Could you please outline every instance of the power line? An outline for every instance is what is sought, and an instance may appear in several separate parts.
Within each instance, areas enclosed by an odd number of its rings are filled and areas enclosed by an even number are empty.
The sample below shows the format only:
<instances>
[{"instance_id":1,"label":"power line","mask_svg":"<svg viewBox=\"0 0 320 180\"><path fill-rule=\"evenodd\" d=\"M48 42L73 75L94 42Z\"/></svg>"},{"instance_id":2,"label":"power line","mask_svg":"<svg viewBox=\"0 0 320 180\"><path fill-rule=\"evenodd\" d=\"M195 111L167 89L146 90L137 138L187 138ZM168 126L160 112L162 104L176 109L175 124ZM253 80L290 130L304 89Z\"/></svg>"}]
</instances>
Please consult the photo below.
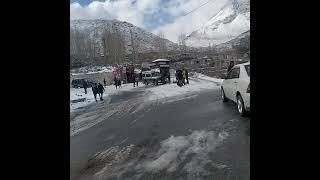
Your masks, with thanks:
<instances>
[{"instance_id":1,"label":"power line","mask_svg":"<svg viewBox=\"0 0 320 180\"><path fill-rule=\"evenodd\" d=\"M218 13L214 13L214 15L212 15L209 19L209 20L213 18L215 16L219 14L223 8L225 8L228 4L227 2L224 6L219 9L220 10L216 12Z\"/></svg>"},{"instance_id":2,"label":"power line","mask_svg":"<svg viewBox=\"0 0 320 180\"><path fill-rule=\"evenodd\" d=\"M181 16L185 16L191 13L192 13L200 8L205 5L209 3L211 0L210 0L205 3L194 9L187 13Z\"/></svg>"},{"instance_id":3,"label":"power line","mask_svg":"<svg viewBox=\"0 0 320 180\"><path fill-rule=\"evenodd\" d=\"M221 12L221 10L226 6L225 4L222 8L221 7L217 13L213 13L215 14L211 16L208 20L209 20ZM195 9L186 14L186 15L189 14L197 9L198 9L206 4L210 2L210 0L208 1ZM203 25L200 27L203 27L204 23ZM206 21L205 23L207 23ZM197 30L199 30L198 28Z\"/></svg>"}]
</instances>

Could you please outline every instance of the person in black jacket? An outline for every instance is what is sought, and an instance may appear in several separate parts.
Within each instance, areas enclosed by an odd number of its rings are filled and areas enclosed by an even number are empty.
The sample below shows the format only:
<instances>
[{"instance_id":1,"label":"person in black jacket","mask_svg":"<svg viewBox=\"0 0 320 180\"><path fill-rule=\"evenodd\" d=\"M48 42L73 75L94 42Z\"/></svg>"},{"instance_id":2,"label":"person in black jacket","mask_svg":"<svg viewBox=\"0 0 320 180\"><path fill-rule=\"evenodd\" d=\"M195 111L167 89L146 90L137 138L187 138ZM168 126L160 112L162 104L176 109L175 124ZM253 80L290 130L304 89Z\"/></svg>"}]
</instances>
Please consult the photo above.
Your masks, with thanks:
<instances>
[{"instance_id":1,"label":"person in black jacket","mask_svg":"<svg viewBox=\"0 0 320 180\"><path fill-rule=\"evenodd\" d=\"M88 84L85 79L83 82L83 87L85 91L85 94L87 94L87 90Z\"/></svg>"},{"instance_id":2,"label":"person in black jacket","mask_svg":"<svg viewBox=\"0 0 320 180\"><path fill-rule=\"evenodd\" d=\"M118 87L121 88L121 80L119 79L118 78L117 83Z\"/></svg>"},{"instance_id":3,"label":"person in black jacket","mask_svg":"<svg viewBox=\"0 0 320 180\"><path fill-rule=\"evenodd\" d=\"M98 92L97 85L97 84L96 82L93 86L92 84L92 90L96 103L97 101L96 96Z\"/></svg>"},{"instance_id":4,"label":"person in black jacket","mask_svg":"<svg viewBox=\"0 0 320 180\"><path fill-rule=\"evenodd\" d=\"M103 98L103 93L105 90L102 84L100 82L98 85L98 93L100 97L101 102L103 100L102 96Z\"/></svg>"},{"instance_id":5,"label":"person in black jacket","mask_svg":"<svg viewBox=\"0 0 320 180\"><path fill-rule=\"evenodd\" d=\"M133 86L135 87L136 81L136 74L134 72L132 75Z\"/></svg>"},{"instance_id":6,"label":"person in black jacket","mask_svg":"<svg viewBox=\"0 0 320 180\"><path fill-rule=\"evenodd\" d=\"M232 68L234 65L234 61L230 61L227 71L229 72Z\"/></svg>"},{"instance_id":7,"label":"person in black jacket","mask_svg":"<svg viewBox=\"0 0 320 180\"><path fill-rule=\"evenodd\" d=\"M118 81L116 77L114 77L114 84L117 90L118 85Z\"/></svg>"},{"instance_id":8,"label":"person in black jacket","mask_svg":"<svg viewBox=\"0 0 320 180\"><path fill-rule=\"evenodd\" d=\"M177 70L177 76L176 74L177 78L177 85L181 87L183 84L183 79L182 70Z\"/></svg>"}]
</instances>

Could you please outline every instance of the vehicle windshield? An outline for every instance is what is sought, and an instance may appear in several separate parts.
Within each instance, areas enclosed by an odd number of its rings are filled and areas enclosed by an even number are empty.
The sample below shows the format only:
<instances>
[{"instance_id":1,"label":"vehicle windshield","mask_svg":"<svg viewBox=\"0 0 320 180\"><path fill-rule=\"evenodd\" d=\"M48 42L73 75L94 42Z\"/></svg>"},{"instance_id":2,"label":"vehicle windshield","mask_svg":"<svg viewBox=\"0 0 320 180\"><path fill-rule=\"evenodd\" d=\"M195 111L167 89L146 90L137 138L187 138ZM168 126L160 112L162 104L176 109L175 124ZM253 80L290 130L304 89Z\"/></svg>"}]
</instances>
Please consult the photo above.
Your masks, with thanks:
<instances>
[{"instance_id":1,"label":"vehicle windshield","mask_svg":"<svg viewBox=\"0 0 320 180\"><path fill-rule=\"evenodd\" d=\"M250 65L245 65L245 68L249 77L250 77Z\"/></svg>"}]
</instances>

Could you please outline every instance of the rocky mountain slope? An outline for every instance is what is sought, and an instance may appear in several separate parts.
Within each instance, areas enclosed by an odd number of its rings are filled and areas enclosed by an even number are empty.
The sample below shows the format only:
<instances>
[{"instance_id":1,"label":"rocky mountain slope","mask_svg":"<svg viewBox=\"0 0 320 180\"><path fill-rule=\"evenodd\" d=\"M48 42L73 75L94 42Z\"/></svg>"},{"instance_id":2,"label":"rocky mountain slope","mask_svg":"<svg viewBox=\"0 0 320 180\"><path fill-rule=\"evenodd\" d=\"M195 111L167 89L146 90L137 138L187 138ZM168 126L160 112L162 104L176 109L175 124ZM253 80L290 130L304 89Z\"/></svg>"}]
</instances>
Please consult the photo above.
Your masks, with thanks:
<instances>
[{"instance_id":1,"label":"rocky mountain slope","mask_svg":"<svg viewBox=\"0 0 320 180\"><path fill-rule=\"evenodd\" d=\"M155 51L159 51L157 47L157 43L159 42L160 38L156 35L155 35L129 23L116 20L70 20L70 30L75 30L83 33L93 40L101 53L103 52L102 45L102 35L105 30L116 30L121 33L124 38L125 42L125 48L127 53L132 53L132 48L131 43L133 40L136 52L142 52L142 53ZM172 50L177 48L177 44L176 44L166 39L165 38L165 42L168 50Z\"/></svg>"},{"instance_id":2,"label":"rocky mountain slope","mask_svg":"<svg viewBox=\"0 0 320 180\"><path fill-rule=\"evenodd\" d=\"M205 25L201 28L191 33L187 36L186 42L188 46L199 47L204 47L216 45L224 43L229 41L235 38L241 34L250 30L250 0L227 0L224 6L220 10L217 14L213 15Z\"/></svg>"}]
</instances>

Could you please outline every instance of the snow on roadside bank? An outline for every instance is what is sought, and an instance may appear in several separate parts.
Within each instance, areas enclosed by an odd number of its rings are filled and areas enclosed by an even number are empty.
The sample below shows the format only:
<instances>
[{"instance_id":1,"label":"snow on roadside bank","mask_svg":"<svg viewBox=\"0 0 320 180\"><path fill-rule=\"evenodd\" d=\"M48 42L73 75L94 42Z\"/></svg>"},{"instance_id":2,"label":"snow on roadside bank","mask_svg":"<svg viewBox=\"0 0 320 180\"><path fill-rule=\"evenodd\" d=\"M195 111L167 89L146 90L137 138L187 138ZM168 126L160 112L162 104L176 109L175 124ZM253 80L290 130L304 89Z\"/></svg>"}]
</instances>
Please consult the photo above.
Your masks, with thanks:
<instances>
[{"instance_id":1,"label":"snow on roadside bank","mask_svg":"<svg viewBox=\"0 0 320 180\"><path fill-rule=\"evenodd\" d=\"M192 77L197 78L202 80L206 80L214 82L220 84L223 82L223 79L213 78L215 77L210 77L200 73L194 73Z\"/></svg>"},{"instance_id":2,"label":"snow on roadside bank","mask_svg":"<svg viewBox=\"0 0 320 180\"><path fill-rule=\"evenodd\" d=\"M91 87L87 89L87 94L84 93L84 89L82 88L70 88L70 110L71 112L78 108L86 106L90 104L91 103L95 102L94 98ZM105 98L109 96L117 94L123 91L130 91L128 90L135 88L131 85L133 84L122 84L122 87L117 89L113 85L105 87L105 91L103 95L104 99ZM75 100L79 100L83 98L85 98L85 100L81 102L72 103L71 101ZM97 94L97 100L99 100L99 96Z\"/></svg>"},{"instance_id":3,"label":"snow on roadside bank","mask_svg":"<svg viewBox=\"0 0 320 180\"><path fill-rule=\"evenodd\" d=\"M185 86L180 87L175 83L168 84L156 86L149 88L148 90L152 92L148 99L152 101L157 100L166 99L169 101L174 101L174 99L179 100L181 99L181 97L187 98L190 96L192 97L196 93L202 90L216 89L220 87L215 84L216 83L211 83L207 81L203 81L201 80L199 81L189 80L190 83L185 85Z\"/></svg>"},{"instance_id":4,"label":"snow on roadside bank","mask_svg":"<svg viewBox=\"0 0 320 180\"><path fill-rule=\"evenodd\" d=\"M219 82L219 79L212 78L216 81L211 82L213 83L203 80L198 81L194 80L189 80L190 84L180 87L175 83L168 84L156 86L147 87L146 91L152 92L148 95L150 96L146 97L146 101L155 101L160 100L164 102L172 102L195 97L199 91L203 90L216 89L220 87L214 82ZM87 88L87 94L85 94L83 88L70 88L70 101L83 99L85 101L77 102L70 102L70 110L71 112L78 108L80 108L88 105L91 103L95 102L93 94L91 88ZM114 95L123 91L129 91L135 88L130 84L123 84L122 87L117 89L113 86L106 86L105 88L106 90L104 94L104 98L111 95ZM139 87L146 87L142 83ZM97 99L99 99L98 96L97 94ZM203 75L199 77L204 77Z\"/></svg>"},{"instance_id":5,"label":"snow on roadside bank","mask_svg":"<svg viewBox=\"0 0 320 180\"><path fill-rule=\"evenodd\" d=\"M109 66L108 67L102 66L95 66L91 67L84 67L77 69L72 70L72 75L78 75L91 74L107 72L113 72L115 69L115 67Z\"/></svg>"}]
</instances>

